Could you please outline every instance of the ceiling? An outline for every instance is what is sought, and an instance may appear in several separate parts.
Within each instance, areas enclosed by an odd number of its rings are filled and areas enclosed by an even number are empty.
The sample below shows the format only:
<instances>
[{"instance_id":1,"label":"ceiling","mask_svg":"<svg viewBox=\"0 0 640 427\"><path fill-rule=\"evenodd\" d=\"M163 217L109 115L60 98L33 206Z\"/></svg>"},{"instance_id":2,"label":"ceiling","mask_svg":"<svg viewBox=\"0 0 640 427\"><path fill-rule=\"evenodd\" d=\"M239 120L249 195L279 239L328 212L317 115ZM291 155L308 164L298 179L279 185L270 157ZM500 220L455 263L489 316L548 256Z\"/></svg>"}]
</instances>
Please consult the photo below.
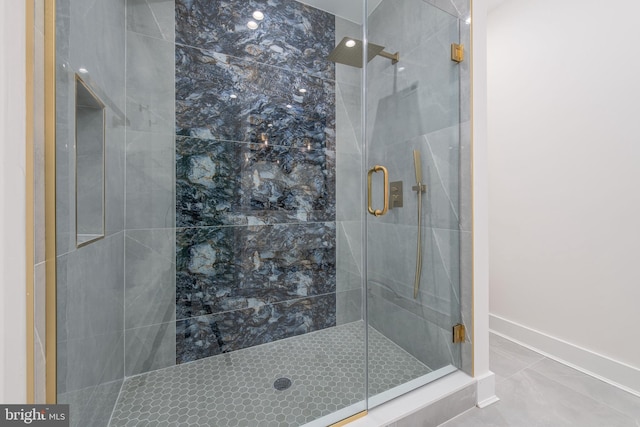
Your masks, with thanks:
<instances>
[{"instance_id":1,"label":"ceiling","mask_svg":"<svg viewBox=\"0 0 640 427\"><path fill-rule=\"evenodd\" d=\"M488 0L488 9L486 9L490 12L498 7L507 1L508 0Z\"/></svg>"}]
</instances>

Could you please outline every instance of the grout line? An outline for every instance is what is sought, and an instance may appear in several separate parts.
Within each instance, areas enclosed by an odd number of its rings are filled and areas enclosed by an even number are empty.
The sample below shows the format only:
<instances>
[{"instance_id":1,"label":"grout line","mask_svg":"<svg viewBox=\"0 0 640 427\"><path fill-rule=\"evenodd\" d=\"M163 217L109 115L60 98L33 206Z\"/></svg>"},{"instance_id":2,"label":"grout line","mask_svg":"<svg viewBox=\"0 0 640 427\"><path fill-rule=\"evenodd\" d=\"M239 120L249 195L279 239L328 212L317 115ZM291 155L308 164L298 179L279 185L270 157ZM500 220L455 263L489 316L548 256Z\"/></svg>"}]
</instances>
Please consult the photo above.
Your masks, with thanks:
<instances>
[{"instance_id":1,"label":"grout line","mask_svg":"<svg viewBox=\"0 0 640 427\"><path fill-rule=\"evenodd\" d=\"M174 242L170 250L172 256L165 256L160 249L152 247L131 236L129 233L126 233L125 240L125 263L126 261L126 238L138 244L153 253L153 254L174 265L176 265L175 250L175 233L173 238ZM126 288L126 273L125 275L125 290ZM126 271L126 262L125 264L125 273ZM164 230L171 230L169 229L161 229Z\"/></svg>"},{"instance_id":2,"label":"grout line","mask_svg":"<svg viewBox=\"0 0 640 427\"><path fill-rule=\"evenodd\" d=\"M177 323L183 321L195 319L202 317L209 317L240 311L250 310L255 308L259 308L304 300L314 298L324 297L334 295L338 292L327 292L329 293L299 297L292 299L263 304L250 307L246 307L213 313L194 316L176 319L170 321L138 326L124 329L126 331L130 331L173 323ZM306 332L305 335L311 333L318 331Z\"/></svg>"},{"instance_id":3,"label":"grout line","mask_svg":"<svg viewBox=\"0 0 640 427\"><path fill-rule=\"evenodd\" d=\"M297 75L300 75L315 80L337 83L336 78L335 67L333 67L334 73L334 78L326 78L316 74L327 72L328 71L314 71L314 75L307 72L294 70L263 62L257 61L252 58L245 58L225 53L212 49L208 49L187 44L175 41L175 45L180 47L199 51L208 54L217 54L232 58L241 62L252 64L257 64L268 67L273 68Z\"/></svg>"},{"instance_id":4,"label":"grout line","mask_svg":"<svg viewBox=\"0 0 640 427\"><path fill-rule=\"evenodd\" d=\"M196 230L205 229L230 228L235 227L270 227L284 225L289 226L293 225L302 226L316 224L324 224L329 225L333 224L335 225L337 221L333 220L326 221L316 221L294 222L283 222L268 224L239 224L217 225L194 226L180 227L175 227L175 230L183 232L185 230L198 229ZM312 211L315 212L322 212L320 211Z\"/></svg>"},{"instance_id":5,"label":"grout line","mask_svg":"<svg viewBox=\"0 0 640 427\"><path fill-rule=\"evenodd\" d=\"M163 33L162 28L159 22L153 9L149 3L148 0L144 0L151 14L160 34L161 34L163 40L167 40L168 41L165 34Z\"/></svg>"},{"instance_id":6,"label":"grout line","mask_svg":"<svg viewBox=\"0 0 640 427\"><path fill-rule=\"evenodd\" d=\"M335 147L331 148L323 147L310 149L305 146L291 145L280 144L278 140L274 141L269 139L269 144L265 146L264 143L253 141L243 141L220 138L206 138L195 136L174 134L176 140L194 139L211 143L227 143L250 146L254 145L258 147L246 147L249 148L256 148L265 147L268 149L286 149L289 151L296 150L303 153L315 153L322 152L329 155L333 154L335 155L337 151ZM182 157L192 155L191 151L185 154L181 152L178 155ZM137 132L151 133L152 132L141 131ZM176 144L178 147L182 142ZM155 132L166 134L165 132ZM335 146L335 141L333 145Z\"/></svg>"}]
</instances>

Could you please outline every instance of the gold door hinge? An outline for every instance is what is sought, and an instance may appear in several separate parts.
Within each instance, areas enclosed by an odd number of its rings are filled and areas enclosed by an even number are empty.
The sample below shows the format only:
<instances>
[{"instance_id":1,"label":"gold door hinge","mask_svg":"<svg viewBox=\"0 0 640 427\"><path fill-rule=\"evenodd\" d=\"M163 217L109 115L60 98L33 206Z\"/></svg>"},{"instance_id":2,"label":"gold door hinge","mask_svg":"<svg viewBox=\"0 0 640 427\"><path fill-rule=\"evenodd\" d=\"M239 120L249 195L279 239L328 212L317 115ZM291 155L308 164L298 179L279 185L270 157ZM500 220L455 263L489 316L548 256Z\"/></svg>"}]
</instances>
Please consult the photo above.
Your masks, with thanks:
<instances>
[{"instance_id":1,"label":"gold door hinge","mask_svg":"<svg viewBox=\"0 0 640 427\"><path fill-rule=\"evenodd\" d=\"M465 342L466 330L464 325L462 324L458 324L453 327L453 343L461 343Z\"/></svg>"},{"instance_id":2,"label":"gold door hinge","mask_svg":"<svg viewBox=\"0 0 640 427\"><path fill-rule=\"evenodd\" d=\"M451 46L451 60L459 63L463 61L464 59L464 45L460 44L452 43Z\"/></svg>"}]
</instances>

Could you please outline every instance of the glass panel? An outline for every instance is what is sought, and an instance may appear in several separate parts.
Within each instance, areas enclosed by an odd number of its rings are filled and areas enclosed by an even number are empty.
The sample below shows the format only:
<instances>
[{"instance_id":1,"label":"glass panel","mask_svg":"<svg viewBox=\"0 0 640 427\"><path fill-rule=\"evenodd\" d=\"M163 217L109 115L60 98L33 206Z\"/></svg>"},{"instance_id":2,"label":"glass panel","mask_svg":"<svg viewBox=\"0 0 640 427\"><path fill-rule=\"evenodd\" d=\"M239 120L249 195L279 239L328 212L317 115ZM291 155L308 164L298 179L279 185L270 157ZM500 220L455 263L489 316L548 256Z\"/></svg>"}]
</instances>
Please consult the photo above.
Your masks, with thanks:
<instances>
[{"instance_id":1,"label":"glass panel","mask_svg":"<svg viewBox=\"0 0 640 427\"><path fill-rule=\"evenodd\" d=\"M346 36L362 39L363 3L350 0L327 11L326 1L266 0L198 1L176 0L57 0L57 72L58 402L71 404L72 424L97 426L159 423L199 425L328 425L366 409L365 325L362 308L362 158L361 69L342 68L328 58L337 41ZM104 105L105 144L105 237L89 245L75 247L76 233L85 235L73 185L90 188L101 183L96 177L75 170L73 128L85 119L74 112L73 92L76 73Z\"/></svg>"},{"instance_id":2,"label":"glass panel","mask_svg":"<svg viewBox=\"0 0 640 427\"><path fill-rule=\"evenodd\" d=\"M451 343L451 327L460 321L460 236L465 217L464 168L461 122L468 122L460 98L462 64L450 62L450 44L460 40L459 0L388 0L367 2L341 2L281 0L206 2L179 0L56 0L57 140L58 393L60 403L70 403L74 425L123 425L131 421L153 424L161 411L171 423L236 425L327 425L366 409L368 387L369 407L460 367L460 349ZM75 235L84 233L75 212L77 178L89 188L101 182L74 169L76 119L74 97L76 74L104 106L104 239L77 248ZM417 252L422 253L422 272L414 299L414 275ZM365 206L382 210L385 198L393 202L384 216L370 217ZM371 173L372 198L365 199L367 168L382 164ZM383 169L395 193L383 195Z\"/></svg>"},{"instance_id":3,"label":"glass panel","mask_svg":"<svg viewBox=\"0 0 640 427\"><path fill-rule=\"evenodd\" d=\"M366 228L367 248L367 304L369 327L368 357L369 361L369 407L375 406L391 398L449 373L461 366L461 345L452 343L452 327L460 322L460 261L460 64L451 60L451 43L460 44L458 12L451 2L438 2L438 6L422 0L382 0L370 14L368 22L368 42L385 48L367 64L367 167L378 165L386 167L390 194L385 194L383 172L374 172L371 181L371 208L382 210L387 197L390 209L382 216L368 215Z\"/></svg>"}]
</instances>

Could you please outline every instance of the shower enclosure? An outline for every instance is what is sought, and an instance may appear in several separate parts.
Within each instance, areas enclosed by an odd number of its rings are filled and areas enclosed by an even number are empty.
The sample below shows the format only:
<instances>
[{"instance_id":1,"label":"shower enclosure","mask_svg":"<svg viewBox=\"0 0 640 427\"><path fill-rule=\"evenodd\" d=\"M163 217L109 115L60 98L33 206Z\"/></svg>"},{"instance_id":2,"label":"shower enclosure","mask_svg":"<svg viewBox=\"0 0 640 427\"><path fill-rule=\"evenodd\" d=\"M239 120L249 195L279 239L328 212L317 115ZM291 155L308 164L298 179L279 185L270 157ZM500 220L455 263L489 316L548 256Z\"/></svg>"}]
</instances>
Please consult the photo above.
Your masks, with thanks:
<instances>
[{"instance_id":1,"label":"shower enclosure","mask_svg":"<svg viewBox=\"0 0 640 427\"><path fill-rule=\"evenodd\" d=\"M471 295L470 60L459 55L470 42L469 0L378 0L343 2L279 0L55 0L56 44L57 402L70 404L73 426L212 425L325 426L352 417L457 370L471 371Z\"/></svg>"}]
</instances>

